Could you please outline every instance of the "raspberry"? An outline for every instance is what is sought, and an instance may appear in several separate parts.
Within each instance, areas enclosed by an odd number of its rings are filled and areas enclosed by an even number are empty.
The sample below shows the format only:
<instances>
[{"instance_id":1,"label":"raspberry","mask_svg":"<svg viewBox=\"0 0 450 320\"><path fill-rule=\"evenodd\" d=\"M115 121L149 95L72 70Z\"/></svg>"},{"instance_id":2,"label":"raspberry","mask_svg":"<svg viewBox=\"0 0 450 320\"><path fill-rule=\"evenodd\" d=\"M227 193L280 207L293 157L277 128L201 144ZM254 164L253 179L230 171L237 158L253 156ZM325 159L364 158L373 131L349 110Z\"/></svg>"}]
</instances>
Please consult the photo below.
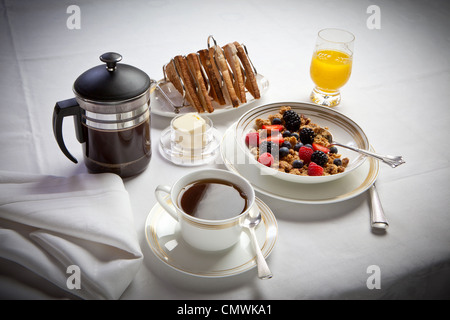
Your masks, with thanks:
<instances>
[{"instance_id":1,"label":"raspberry","mask_svg":"<svg viewBox=\"0 0 450 320\"><path fill-rule=\"evenodd\" d=\"M257 132L251 132L246 135L245 140L246 145L250 147L257 147L259 143L259 133Z\"/></svg>"},{"instance_id":2,"label":"raspberry","mask_svg":"<svg viewBox=\"0 0 450 320\"><path fill-rule=\"evenodd\" d=\"M274 158L271 154L266 152L266 153L261 154L258 159L258 163L259 162L264 165L270 167L274 162Z\"/></svg>"},{"instance_id":3,"label":"raspberry","mask_svg":"<svg viewBox=\"0 0 450 320\"><path fill-rule=\"evenodd\" d=\"M322 176L323 174L323 167L316 164L317 163L311 162L310 163L308 167L308 175L311 176Z\"/></svg>"},{"instance_id":4,"label":"raspberry","mask_svg":"<svg viewBox=\"0 0 450 320\"><path fill-rule=\"evenodd\" d=\"M311 157L313 153L313 151L311 148L304 146L302 146L299 150L299 156L304 162L308 163L311 161Z\"/></svg>"}]
</instances>

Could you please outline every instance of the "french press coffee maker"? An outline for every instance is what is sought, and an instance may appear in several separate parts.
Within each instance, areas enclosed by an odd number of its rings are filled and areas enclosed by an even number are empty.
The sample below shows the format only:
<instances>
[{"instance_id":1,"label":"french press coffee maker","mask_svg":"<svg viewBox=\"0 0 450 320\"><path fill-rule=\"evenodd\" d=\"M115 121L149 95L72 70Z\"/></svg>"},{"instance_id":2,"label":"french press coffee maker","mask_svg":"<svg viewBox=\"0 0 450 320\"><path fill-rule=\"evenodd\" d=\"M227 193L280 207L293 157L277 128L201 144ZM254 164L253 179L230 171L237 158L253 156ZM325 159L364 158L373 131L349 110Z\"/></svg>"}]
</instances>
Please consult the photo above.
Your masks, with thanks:
<instances>
[{"instance_id":1,"label":"french press coffee maker","mask_svg":"<svg viewBox=\"0 0 450 320\"><path fill-rule=\"evenodd\" d=\"M75 98L57 102L54 108L53 117L53 133L61 150L72 162L77 163L77 161L67 149L64 142L62 132L63 119L68 116L74 117L77 140L82 144L85 165L90 173L101 173L108 172L115 173L124 178L136 175L144 171L150 162L151 154L150 123L150 89L152 81L146 73L139 69L129 65L120 63L122 57L119 53L109 52L100 56L100 60L106 64L96 66L88 70L79 76L74 83L73 88Z\"/></svg>"}]
</instances>

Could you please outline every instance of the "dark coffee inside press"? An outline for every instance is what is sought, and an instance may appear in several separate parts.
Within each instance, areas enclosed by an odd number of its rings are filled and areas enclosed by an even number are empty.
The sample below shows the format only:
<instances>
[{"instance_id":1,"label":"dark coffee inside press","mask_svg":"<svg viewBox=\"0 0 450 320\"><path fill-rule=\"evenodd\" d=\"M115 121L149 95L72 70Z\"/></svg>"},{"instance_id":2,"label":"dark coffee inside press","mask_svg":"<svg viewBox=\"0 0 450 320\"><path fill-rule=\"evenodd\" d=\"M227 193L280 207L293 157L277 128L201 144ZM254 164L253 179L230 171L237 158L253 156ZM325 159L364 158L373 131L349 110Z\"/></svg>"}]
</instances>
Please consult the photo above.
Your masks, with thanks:
<instances>
[{"instance_id":1,"label":"dark coffee inside press","mask_svg":"<svg viewBox=\"0 0 450 320\"><path fill-rule=\"evenodd\" d=\"M94 129L84 126L83 130L86 138L84 146L84 155L85 163L89 171L93 173L108 172L115 173L123 177L127 177L132 176L141 172L146 168L151 157L151 147L149 118L141 124L135 127L123 130L113 130L107 131Z\"/></svg>"},{"instance_id":2,"label":"dark coffee inside press","mask_svg":"<svg viewBox=\"0 0 450 320\"><path fill-rule=\"evenodd\" d=\"M248 206L248 196L239 187L230 182L216 179L205 179L194 182L183 188L178 197L178 204L181 209L188 214L201 219L212 220L222 220L234 217L246 211Z\"/></svg>"}]
</instances>

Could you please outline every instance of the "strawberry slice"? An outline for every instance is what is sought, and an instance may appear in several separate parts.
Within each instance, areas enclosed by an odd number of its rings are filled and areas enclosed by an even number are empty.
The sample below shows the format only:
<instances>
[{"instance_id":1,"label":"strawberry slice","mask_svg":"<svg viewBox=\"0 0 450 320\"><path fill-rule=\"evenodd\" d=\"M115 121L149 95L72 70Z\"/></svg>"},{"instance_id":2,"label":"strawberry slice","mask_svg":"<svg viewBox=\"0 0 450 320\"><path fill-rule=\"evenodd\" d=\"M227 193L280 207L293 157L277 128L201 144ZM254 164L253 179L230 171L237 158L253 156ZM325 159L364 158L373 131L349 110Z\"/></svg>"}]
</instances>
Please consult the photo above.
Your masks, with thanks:
<instances>
[{"instance_id":1,"label":"strawberry slice","mask_svg":"<svg viewBox=\"0 0 450 320\"><path fill-rule=\"evenodd\" d=\"M268 167L270 167L274 162L274 158L270 153L266 152L266 153L261 154L258 159L258 163L259 162L264 165Z\"/></svg>"},{"instance_id":2,"label":"strawberry slice","mask_svg":"<svg viewBox=\"0 0 450 320\"><path fill-rule=\"evenodd\" d=\"M284 139L282 135L280 134L281 135L276 135L270 136L262 140L261 143L264 141L268 141L272 142L276 144L282 144L284 141Z\"/></svg>"},{"instance_id":3,"label":"strawberry slice","mask_svg":"<svg viewBox=\"0 0 450 320\"><path fill-rule=\"evenodd\" d=\"M330 150L327 148L319 144L313 143L312 142L312 146L314 150L318 150L324 152L325 154L329 153Z\"/></svg>"},{"instance_id":4,"label":"strawberry slice","mask_svg":"<svg viewBox=\"0 0 450 320\"><path fill-rule=\"evenodd\" d=\"M250 132L249 134L248 132L245 138L245 142L248 147L257 147L259 144L259 133L257 132Z\"/></svg>"},{"instance_id":5,"label":"strawberry slice","mask_svg":"<svg viewBox=\"0 0 450 320\"><path fill-rule=\"evenodd\" d=\"M273 132L277 133L275 132L281 133L281 132L283 129L283 125L279 124L280 125L264 125L263 124L262 129L267 130L268 135L269 135Z\"/></svg>"}]
</instances>

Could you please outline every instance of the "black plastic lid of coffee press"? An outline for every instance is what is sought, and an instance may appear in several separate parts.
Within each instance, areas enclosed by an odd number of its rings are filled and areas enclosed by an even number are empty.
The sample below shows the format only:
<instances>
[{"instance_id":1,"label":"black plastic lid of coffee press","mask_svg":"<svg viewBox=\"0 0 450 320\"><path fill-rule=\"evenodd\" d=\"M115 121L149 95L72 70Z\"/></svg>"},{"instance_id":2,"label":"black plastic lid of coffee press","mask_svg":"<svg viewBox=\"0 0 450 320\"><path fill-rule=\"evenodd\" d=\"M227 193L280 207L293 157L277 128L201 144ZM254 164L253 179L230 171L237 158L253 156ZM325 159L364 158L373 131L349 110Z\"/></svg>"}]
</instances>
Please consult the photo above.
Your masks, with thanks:
<instances>
[{"instance_id":1,"label":"black plastic lid of coffee press","mask_svg":"<svg viewBox=\"0 0 450 320\"><path fill-rule=\"evenodd\" d=\"M145 72L135 67L117 62L122 61L122 57L119 53L109 52L100 56L100 60L107 65L99 65L86 71L78 77L74 84L74 91L82 98L93 101L104 102L119 102L129 100L137 97L144 93L150 86L150 78Z\"/></svg>"}]
</instances>

